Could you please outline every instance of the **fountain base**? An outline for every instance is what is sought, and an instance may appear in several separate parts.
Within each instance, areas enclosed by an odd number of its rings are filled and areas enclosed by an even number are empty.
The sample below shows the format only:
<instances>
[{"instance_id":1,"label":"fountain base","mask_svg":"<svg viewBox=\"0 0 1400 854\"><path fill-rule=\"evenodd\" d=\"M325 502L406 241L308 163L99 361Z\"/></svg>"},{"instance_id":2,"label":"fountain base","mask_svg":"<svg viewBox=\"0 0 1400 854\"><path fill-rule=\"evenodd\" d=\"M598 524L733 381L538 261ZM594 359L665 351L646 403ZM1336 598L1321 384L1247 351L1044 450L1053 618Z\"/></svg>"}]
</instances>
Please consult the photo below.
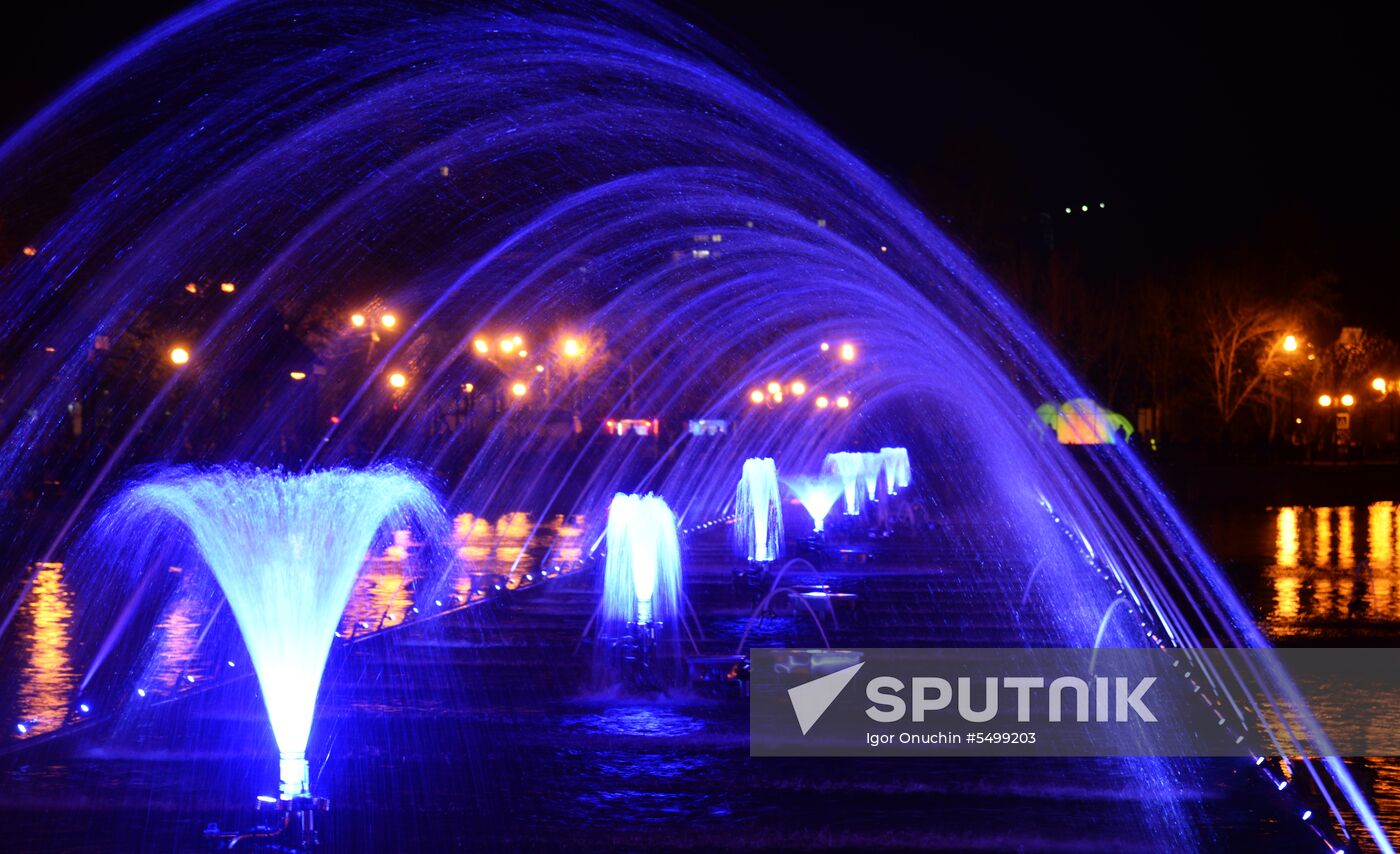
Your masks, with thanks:
<instances>
[{"instance_id":1,"label":"fountain base","mask_svg":"<svg viewBox=\"0 0 1400 854\"><path fill-rule=\"evenodd\" d=\"M318 850L320 842L316 815L329 811L328 799L303 793L295 796L275 798L268 796L259 797L255 808L266 817L263 823L244 831L226 831L211 823L205 830L203 835L210 849L216 851L232 850L270 852L309 852Z\"/></svg>"}]
</instances>

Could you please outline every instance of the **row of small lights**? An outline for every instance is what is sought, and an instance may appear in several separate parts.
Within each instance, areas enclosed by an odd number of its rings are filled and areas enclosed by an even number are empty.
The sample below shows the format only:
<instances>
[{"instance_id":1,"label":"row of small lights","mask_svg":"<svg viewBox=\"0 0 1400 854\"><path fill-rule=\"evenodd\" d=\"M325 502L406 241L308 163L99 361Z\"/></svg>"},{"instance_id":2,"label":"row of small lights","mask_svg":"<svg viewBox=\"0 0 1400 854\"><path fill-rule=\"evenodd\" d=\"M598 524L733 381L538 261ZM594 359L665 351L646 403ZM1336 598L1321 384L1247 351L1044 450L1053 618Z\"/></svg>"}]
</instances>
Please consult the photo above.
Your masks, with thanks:
<instances>
[{"instance_id":1,"label":"row of small lights","mask_svg":"<svg viewBox=\"0 0 1400 854\"><path fill-rule=\"evenodd\" d=\"M1102 568L1089 547L1060 517L1042 496L1041 503L1088 564L1111 587L1115 587L1115 596L1123 597L1127 582L1110 563L1109 569ZM1161 650L1170 654L1169 645L1180 650L1179 642L1159 636L1146 622L1152 618L1145 608L1141 610L1125 598L1124 604L1129 614L1139 619L1140 626L1148 638ZM1189 671L1183 672L1183 677L1192 683L1194 692L1207 699L1217 717L1217 723L1236 735L1235 744L1241 744L1245 738L1226 719L1215 706L1220 705ZM1279 791L1283 791L1289 783L1288 762L1287 757L1278 757L1286 776L1281 780L1268 768L1263 767L1266 758L1262 755L1252 755L1252 762ZM1305 808L1300 815L1301 820L1318 836L1333 854L1342 854L1342 849L1334 849L1321 828L1310 821L1314 811ZM1173 668L1180 667L1181 659L1174 659Z\"/></svg>"},{"instance_id":2,"label":"row of small lights","mask_svg":"<svg viewBox=\"0 0 1400 854\"><path fill-rule=\"evenodd\" d=\"M748 398L755 406L770 402L782 404L785 399L785 388L779 381L771 381L766 385L766 390L755 388L748 394ZM848 409L852 403L849 395L843 394L832 399L826 395L818 395L813 402L817 409L827 409L834 405L838 409ZM848 363L856 359L856 349L853 343L846 342L839 345L838 355L841 360ZM801 380L794 380L786 388L786 393L790 393L793 397L803 397L807 391L807 385ZM819 348L821 352L829 352L832 348L830 342L823 341Z\"/></svg>"},{"instance_id":3,"label":"row of small lights","mask_svg":"<svg viewBox=\"0 0 1400 854\"><path fill-rule=\"evenodd\" d=\"M1090 205L1080 205L1080 212L1086 213L1090 211ZM1074 213L1074 207L1065 207L1065 213L1070 214ZM1103 209L1106 207L1105 203L1101 202L1097 205L1099 209Z\"/></svg>"},{"instance_id":4,"label":"row of small lights","mask_svg":"<svg viewBox=\"0 0 1400 854\"><path fill-rule=\"evenodd\" d=\"M783 403L786 398L783 385L774 380L767 385L766 390L760 389L753 389L749 394L749 401L757 406L767 402L778 403ZM818 395L813 402L817 409L827 409L834 405L838 409L846 409L850 407L851 401L848 395L843 394L838 396L833 400L826 395ZM800 380L795 380L787 386L787 390L795 399L804 396L807 390L806 384Z\"/></svg>"},{"instance_id":5,"label":"row of small lights","mask_svg":"<svg viewBox=\"0 0 1400 854\"><path fill-rule=\"evenodd\" d=\"M1317 401L1319 406L1326 408L1332 407L1335 403L1348 408L1356 404L1356 397L1350 393L1344 393L1336 398L1329 394L1321 394ZM1375 377L1371 383L1371 388L1382 396L1386 395L1389 389L1400 384L1400 380L1392 383L1381 377Z\"/></svg>"}]
</instances>

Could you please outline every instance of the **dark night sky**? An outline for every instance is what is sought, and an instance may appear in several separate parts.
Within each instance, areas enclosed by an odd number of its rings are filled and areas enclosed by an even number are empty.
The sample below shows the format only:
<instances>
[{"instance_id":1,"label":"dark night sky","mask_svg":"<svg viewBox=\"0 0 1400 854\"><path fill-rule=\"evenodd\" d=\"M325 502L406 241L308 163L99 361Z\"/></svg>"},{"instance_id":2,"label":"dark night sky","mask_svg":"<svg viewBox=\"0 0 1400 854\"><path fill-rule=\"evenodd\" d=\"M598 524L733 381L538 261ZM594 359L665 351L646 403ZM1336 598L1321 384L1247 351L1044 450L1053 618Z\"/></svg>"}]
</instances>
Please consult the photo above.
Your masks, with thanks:
<instances>
[{"instance_id":1,"label":"dark night sky","mask_svg":"<svg viewBox=\"0 0 1400 854\"><path fill-rule=\"evenodd\" d=\"M1069 205L1107 203L1098 247L1114 256L1114 275L1127 280L1144 273L1168 274L1229 251L1288 257L1300 270L1337 272L1348 319L1400 334L1400 281L1390 256L1400 225L1400 121L1391 83L1398 78L1383 22L1319 6L1247 10L1105 7L1028 6L876 2L824 4L789 0L696 0L681 10L729 43L844 142L907 190L974 251L1002 230ZM52 0L7 10L8 35L0 37L0 125L11 129L93 61L184 4L149 0L120 4Z\"/></svg>"}]
</instances>

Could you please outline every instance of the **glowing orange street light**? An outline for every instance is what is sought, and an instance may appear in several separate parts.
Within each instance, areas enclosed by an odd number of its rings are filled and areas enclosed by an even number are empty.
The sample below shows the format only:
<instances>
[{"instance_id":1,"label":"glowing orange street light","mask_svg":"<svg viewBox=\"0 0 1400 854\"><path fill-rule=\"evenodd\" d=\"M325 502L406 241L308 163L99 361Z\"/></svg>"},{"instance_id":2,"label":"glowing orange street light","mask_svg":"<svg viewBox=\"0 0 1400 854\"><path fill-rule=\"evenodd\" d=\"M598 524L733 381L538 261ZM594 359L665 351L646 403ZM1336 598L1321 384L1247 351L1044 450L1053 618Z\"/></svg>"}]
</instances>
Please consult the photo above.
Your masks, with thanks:
<instances>
[{"instance_id":1,"label":"glowing orange street light","mask_svg":"<svg viewBox=\"0 0 1400 854\"><path fill-rule=\"evenodd\" d=\"M1350 407L1354 405L1355 401L1354 395L1349 394L1343 394L1341 398L1341 404L1345 407Z\"/></svg>"},{"instance_id":2,"label":"glowing orange street light","mask_svg":"<svg viewBox=\"0 0 1400 854\"><path fill-rule=\"evenodd\" d=\"M791 393L795 396L800 396L804 395L807 389L805 383L800 380L792 382L790 386Z\"/></svg>"},{"instance_id":3,"label":"glowing orange street light","mask_svg":"<svg viewBox=\"0 0 1400 854\"><path fill-rule=\"evenodd\" d=\"M853 361L855 359L856 353L854 345L849 343L845 343L841 345L840 352L840 356L842 360L849 362Z\"/></svg>"},{"instance_id":4,"label":"glowing orange street light","mask_svg":"<svg viewBox=\"0 0 1400 854\"><path fill-rule=\"evenodd\" d=\"M364 327L367 321L365 316L359 313L351 314L350 321L352 326L356 328L360 328Z\"/></svg>"},{"instance_id":5,"label":"glowing orange street light","mask_svg":"<svg viewBox=\"0 0 1400 854\"><path fill-rule=\"evenodd\" d=\"M197 283L191 282L186 284L184 289L189 293L193 294L197 294L199 289Z\"/></svg>"},{"instance_id":6,"label":"glowing orange street light","mask_svg":"<svg viewBox=\"0 0 1400 854\"><path fill-rule=\"evenodd\" d=\"M827 342L822 342L820 345L820 349L822 352L826 352L830 350L830 344Z\"/></svg>"},{"instance_id":7,"label":"glowing orange street light","mask_svg":"<svg viewBox=\"0 0 1400 854\"><path fill-rule=\"evenodd\" d=\"M582 353L582 347L580 343L577 339L571 337L566 339L563 344L563 352L566 357L573 358L579 357Z\"/></svg>"},{"instance_id":8,"label":"glowing orange street light","mask_svg":"<svg viewBox=\"0 0 1400 854\"><path fill-rule=\"evenodd\" d=\"M398 319L393 313L387 313L381 316L380 322L383 327L387 329L392 329L397 325Z\"/></svg>"},{"instance_id":9,"label":"glowing orange street light","mask_svg":"<svg viewBox=\"0 0 1400 854\"><path fill-rule=\"evenodd\" d=\"M1383 394L1387 388L1387 383L1385 379L1381 377L1377 377L1372 380L1371 386L1374 390Z\"/></svg>"},{"instance_id":10,"label":"glowing orange street light","mask_svg":"<svg viewBox=\"0 0 1400 854\"><path fill-rule=\"evenodd\" d=\"M509 353L515 350L516 342L512 339L505 339L500 342L500 348L502 352Z\"/></svg>"},{"instance_id":11,"label":"glowing orange street light","mask_svg":"<svg viewBox=\"0 0 1400 854\"><path fill-rule=\"evenodd\" d=\"M815 404L818 409L826 409L829 405L829 399L824 395L816 397Z\"/></svg>"},{"instance_id":12,"label":"glowing orange street light","mask_svg":"<svg viewBox=\"0 0 1400 854\"><path fill-rule=\"evenodd\" d=\"M767 384L767 390L769 394L776 395L780 393L781 389L780 383L773 381Z\"/></svg>"},{"instance_id":13,"label":"glowing orange street light","mask_svg":"<svg viewBox=\"0 0 1400 854\"><path fill-rule=\"evenodd\" d=\"M761 404L765 401L765 396L763 391L755 389L749 394L750 401L754 404Z\"/></svg>"},{"instance_id":14,"label":"glowing orange street light","mask_svg":"<svg viewBox=\"0 0 1400 854\"><path fill-rule=\"evenodd\" d=\"M525 383L521 382L516 382L511 387L512 394L516 397L523 397L527 392L527 387Z\"/></svg>"},{"instance_id":15,"label":"glowing orange street light","mask_svg":"<svg viewBox=\"0 0 1400 854\"><path fill-rule=\"evenodd\" d=\"M1317 401L1319 406L1326 408L1332 406L1333 400L1331 396L1327 394L1321 394Z\"/></svg>"},{"instance_id":16,"label":"glowing orange street light","mask_svg":"<svg viewBox=\"0 0 1400 854\"><path fill-rule=\"evenodd\" d=\"M27 257L34 257L37 253L36 247L32 246L25 246L22 250L23 255Z\"/></svg>"},{"instance_id":17,"label":"glowing orange street light","mask_svg":"<svg viewBox=\"0 0 1400 854\"><path fill-rule=\"evenodd\" d=\"M171 349L169 353L169 357L171 362L176 365L183 365L189 362L191 356L189 350L178 346Z\"/></svg>"},{"instance_id":18,"label":"glowing orange street light","mask_svg":"<svg viewBox=\"0 0 1400 854\"><path fill-rule=\"evenodd\" d=\"M305 372L299 371L291 371L289 375L292 380L297 381L301 381L305 379L307 375Z\"/></svg>"},{"instance_id":19,"label":"glowing orange street light","mask_svg":"<svg viewBox=\"0 0 1400 854\"><path fill-rule=\"evenodd\" d=\"M482 354L487 354L490 348L488 342L480 338L478 338L473 341L473 346L477 353Z\"/></svg>"},{"instance_id":20,"label":"glowing orange street light","mask_svg":"<svg viewBox=\"0 0 1400 854\"><path fill-rule=\"evenodd\" d=\"M848 396L843 395L836 398L836 406L840 409L847 409L850 405L850 400Z\"/></svg>"},{"instance_id":21,"label":"glowing orange street light","mask_svg":"<svg viewBox=\"0 0 1400 854\"><path fill-rule=\"evenodd\" d=\"M234 293L236 291L236 287L235 283L226 281L220 284L220 289L223 293L230 294Z\"/></svg>"},{"instance_id":22,"label":"glowing orange street light","mask_svg":"<svg viewBox=\"0 0 1400 854\"><path fill-rule=\"evenodd\" d=\"M1288 352L1295 352L1298 348L1298 339L1292 334L1286 336L1283 342L1283 349Z\"/></svg>"},{"instance_id":23,"label":"glowing orange street light","mask_svg":"<svg viewBox=\"0 0 1400 854\"><path fill-rule=\"evenodd\" d=\"M388 381L390 386L396 389L401 389L405 387L407 383L407 378L402 372L395 372L389 375Z\"/></svg>"}]
</instances>

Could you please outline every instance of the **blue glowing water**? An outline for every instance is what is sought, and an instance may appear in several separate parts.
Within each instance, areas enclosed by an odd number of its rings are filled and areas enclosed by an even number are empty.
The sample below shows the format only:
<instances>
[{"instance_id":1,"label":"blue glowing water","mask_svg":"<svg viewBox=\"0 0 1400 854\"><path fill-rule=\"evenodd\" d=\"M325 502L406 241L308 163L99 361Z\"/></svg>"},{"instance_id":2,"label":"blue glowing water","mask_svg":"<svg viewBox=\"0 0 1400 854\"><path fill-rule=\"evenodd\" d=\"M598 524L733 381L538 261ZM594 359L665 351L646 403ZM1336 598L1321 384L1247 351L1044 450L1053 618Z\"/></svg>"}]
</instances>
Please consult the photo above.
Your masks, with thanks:
<instances>
[{"instance_id":1,"label":"blue glowing water","mask_svg":"<svg viewBox=\"0 0 1400 854\"><path fill-rule=\"evenodd\" d=\"M104 509L97 531L102 546L140 570L174 540L189 539L214 575L235 618L255 670L281 759L283 797L304 793L309 783L305 755L322 675L336 631L359 572L378 532L413 521L441 529L441 514L435 495L409 472L383 464L368 470L335 469L294 475L279 471L233 468L167 470L125 489Z\"/></svg>"},{"instance_id":2,"label":"blue glowing water","mask_svg":"<svg viewBox=\"0 0 1400 854\"><path fill-rule=\"evenodd\" d=\"M566 506L595 520L617 491L665 493L683 526L717 517L734 497L730 475L760 448L790 473L816 473L830 449L898 443L921 464L908 496L973 565L996 573L997 607L1017 616L1001 643L1088 646L1111 602L1127 597L1104 627L1104 646L1145 645L1149 633L1179 647L1264 645L1240 599L1131 449L1115 446L1076 455L1029 429L1038 402L1088 396L1045 340L929 218L721 46L669 12L625 0L585 5L212 0L181 14L111 56L0 145L0 211L34 250L0 266L0 491L37 497L0 516L0 537L21 561L59 559L112 480L139 463L221 459L300 468L401 457L417 460L444 480L449 506L474 511ZM1391 850L1365 799L1337 760L1301 762L1339 828ZM474 341L518 334L532 342L563 326L599 348L589 372L565 369L532 344L519 369L482 360ZM662 456L605 430L610 416L677 420L696 414L730 419L724 441L678 441ZM1141 828L1163 848L1189 844L1182 804L1165 797L1141 807ZM1133 758L1122 765L1148 789L1171 792L1190 764ZM453 426L488 383L526 394L497 393L505 414L472 430ZM768 408L750 405L749 390L801 377L808 394ZM556 431L559 410L581 409L578 437ZM353 313L396 315L395 326L352 327ZM834 357L846 341L859 344L854 364ZM183 366L164 358L177 345L191 353ZM817 410L817 395L851 404ZM73 404L88 408L77 433ZM282 728L301 732L301 711Z\"/></svg>"},{"instance_id":3,"label":"blue glowing water","mask_svg":"<svg viewBox=\"0 0 1400 854\"><path fill-rule=\"evenodd\" d=\"M749 561L769 562L776 559L781 552L783 540L783 525L777 468L772 458L750 458L744 462L741 478L736 489L735 500L735 533L741 554Z\"/></svg>"},{"instance_id":4,"label":"blue glowing water","mask_svg":"<svg viewBox=\"0 0 1400 854\"><path fill-rule=\"evenodd\" d=\"M812 519L815 532L823 532L825 525L825 520L832 508L844 493L844 485L839 477L834 475L822 475L820 476L794 476L785 478L783 482L797 498Z\"/></svg>"},{"instance_id":5,"label":"blue glowing water","mask_svg":"<svg viewBox=\"0 0 1400 854\"><path fill-rule=\"evenodd\" d=\"M613 631L630 623L669 623L680 617L681 589L681 561L676 519L664 500L654 495L617 494L609 506L606 533L607 552L604 573L604 588L601 618L604 632Z\"/></svg>"}]
</instances>

